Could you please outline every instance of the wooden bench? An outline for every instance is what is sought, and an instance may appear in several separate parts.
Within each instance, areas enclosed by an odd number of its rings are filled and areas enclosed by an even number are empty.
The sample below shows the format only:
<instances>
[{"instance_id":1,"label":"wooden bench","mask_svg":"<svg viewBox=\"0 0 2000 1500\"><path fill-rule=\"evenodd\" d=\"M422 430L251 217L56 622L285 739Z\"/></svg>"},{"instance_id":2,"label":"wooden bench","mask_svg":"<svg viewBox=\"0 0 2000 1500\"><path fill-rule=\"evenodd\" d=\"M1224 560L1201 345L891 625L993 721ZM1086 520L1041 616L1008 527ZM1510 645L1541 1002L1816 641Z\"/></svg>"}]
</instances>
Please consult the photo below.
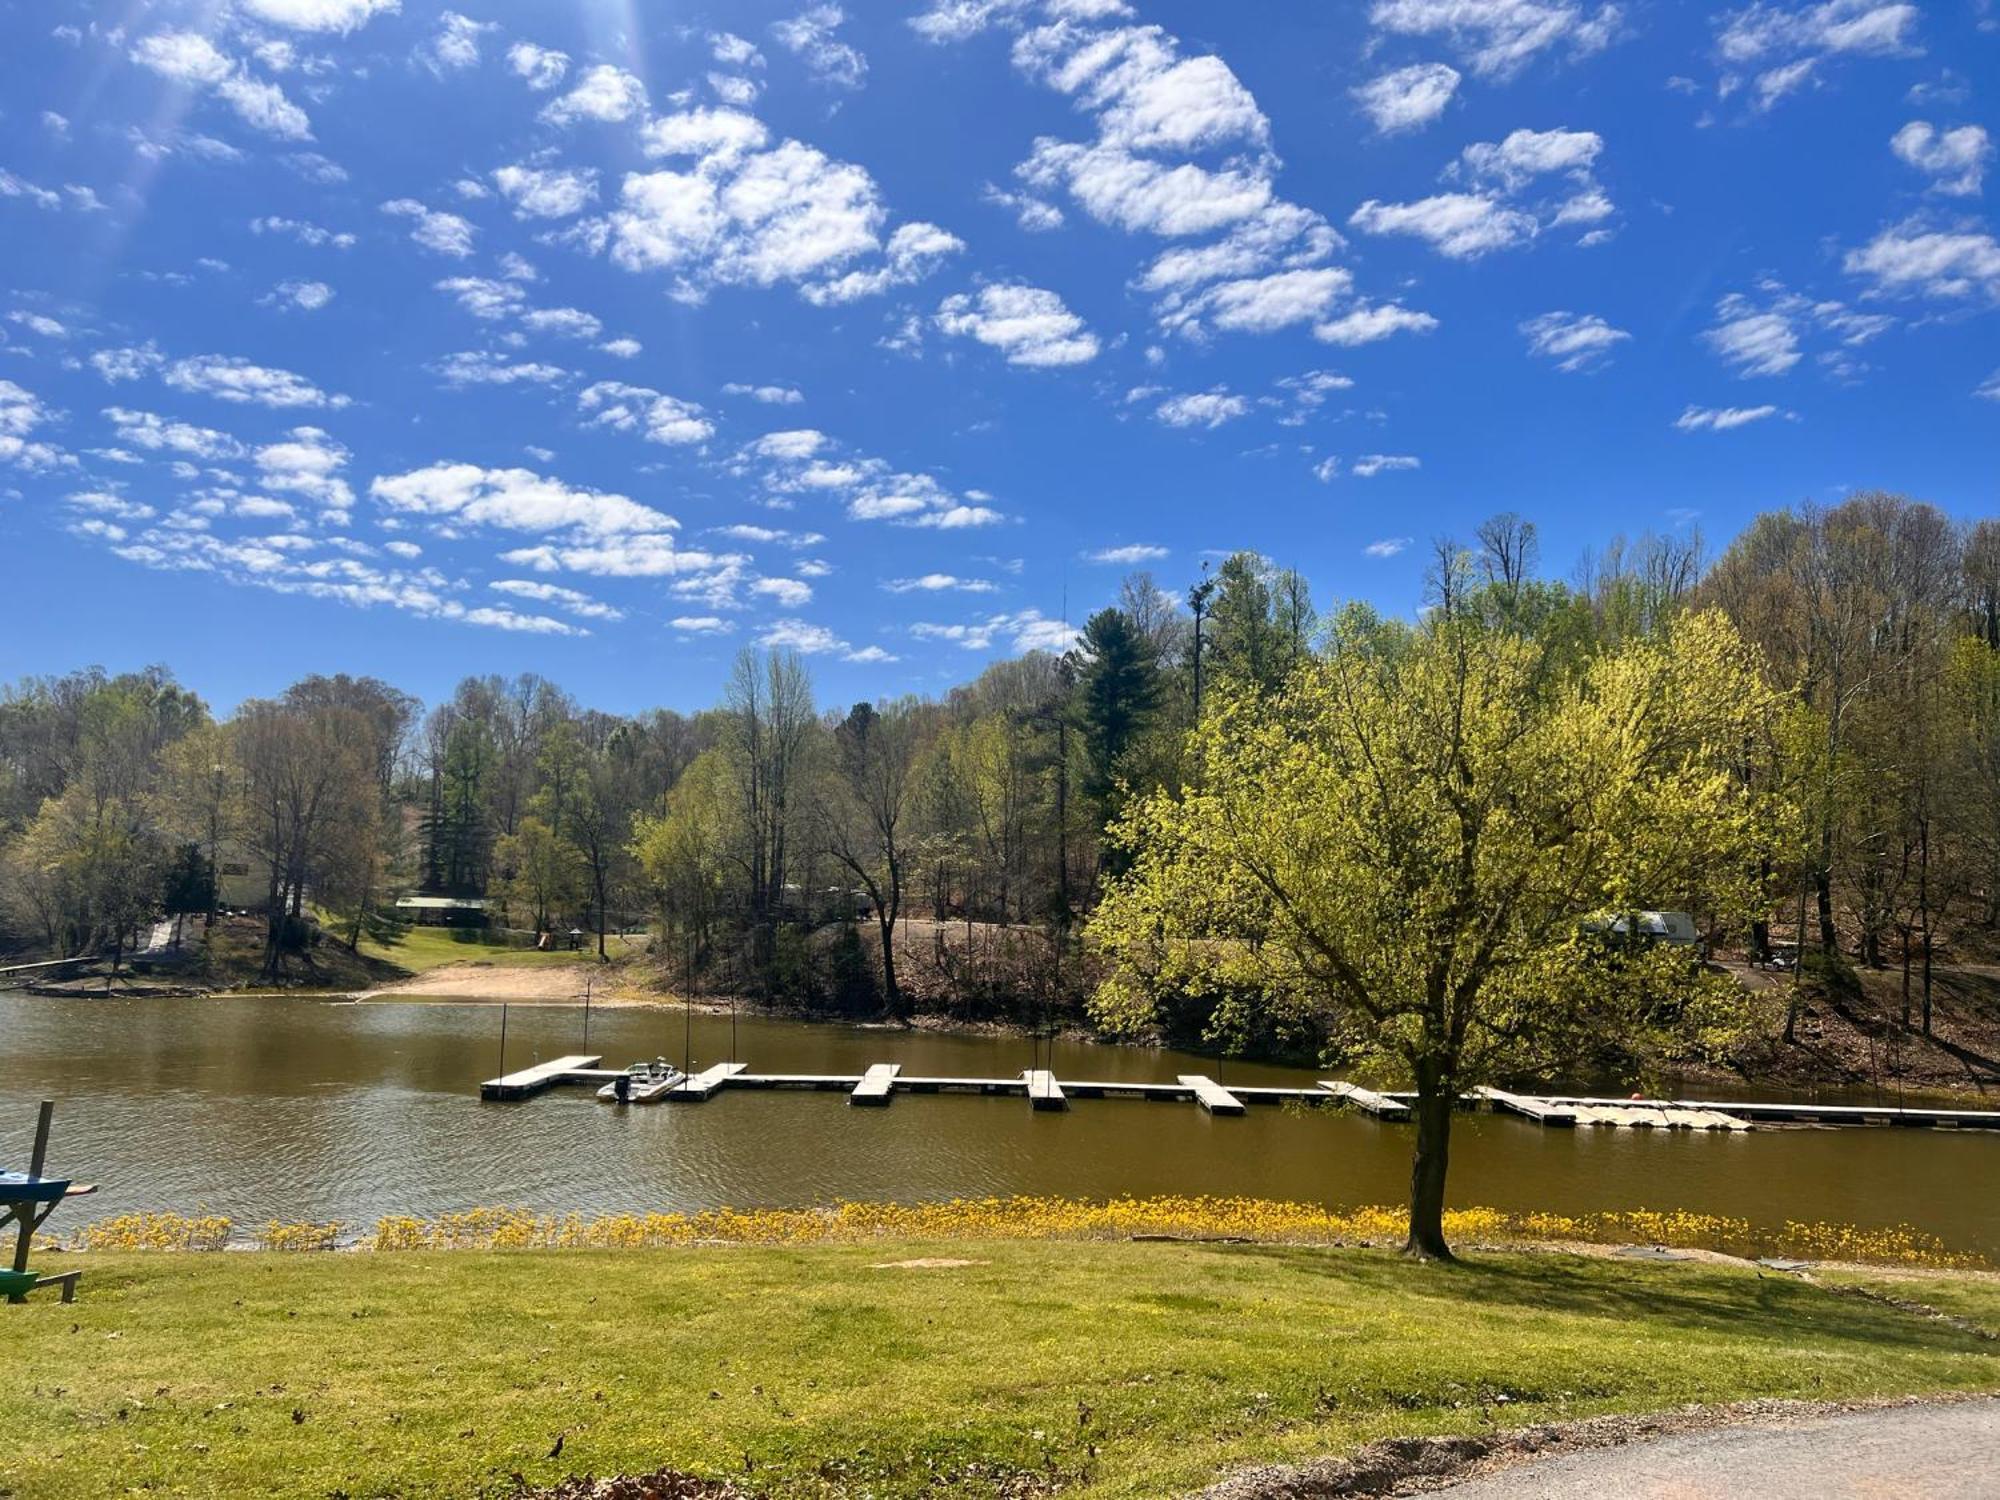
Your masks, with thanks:
<instances>
[{"instance_id":1,"label":"wooden bench","mask_svg":"<svg viewBox=\"0 0 2000 1500\"><path fill-rule=\"evenodd\" d=\"M74 1302L77 1283L83 1273L80 1269L51 1275L39 1273L33 1286L9 1299L16 1303L24 1301L28 1292L54 1286L61 1286L60 1302L67 1304Z\"/></svg>"}]
</instances>

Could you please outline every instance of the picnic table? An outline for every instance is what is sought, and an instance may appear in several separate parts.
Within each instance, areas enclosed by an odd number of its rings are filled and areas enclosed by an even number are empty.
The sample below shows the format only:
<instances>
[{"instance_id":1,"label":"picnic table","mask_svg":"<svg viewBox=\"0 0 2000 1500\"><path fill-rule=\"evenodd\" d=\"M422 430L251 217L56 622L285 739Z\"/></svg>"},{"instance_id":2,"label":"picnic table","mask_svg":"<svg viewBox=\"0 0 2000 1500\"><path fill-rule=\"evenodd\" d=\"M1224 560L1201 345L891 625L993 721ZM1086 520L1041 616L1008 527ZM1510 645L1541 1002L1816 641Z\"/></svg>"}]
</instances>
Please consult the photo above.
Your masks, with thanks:
<instances>
[{"instance_id":1,"label":"picnic table","mask_svg":"<svg viewBox=\"0 0 2000 1500\"><path fill-rule=\"evenodd\" d=\"M0 1238L11 1224L16 1230L16 1243L11 1270L0 1271L0 1288L9 1303L24 1303L27 1292L41 1286L59 1285L63 1303L73 1301L79 1270L49 1276L29 1271L27 1265L35 1232L65 1199L94 1192L95 1186L43 1175L54 1102L45 1100L41 1105L30 1165L27 1172L0 1170Z\"/></svg>"}]
</instances>

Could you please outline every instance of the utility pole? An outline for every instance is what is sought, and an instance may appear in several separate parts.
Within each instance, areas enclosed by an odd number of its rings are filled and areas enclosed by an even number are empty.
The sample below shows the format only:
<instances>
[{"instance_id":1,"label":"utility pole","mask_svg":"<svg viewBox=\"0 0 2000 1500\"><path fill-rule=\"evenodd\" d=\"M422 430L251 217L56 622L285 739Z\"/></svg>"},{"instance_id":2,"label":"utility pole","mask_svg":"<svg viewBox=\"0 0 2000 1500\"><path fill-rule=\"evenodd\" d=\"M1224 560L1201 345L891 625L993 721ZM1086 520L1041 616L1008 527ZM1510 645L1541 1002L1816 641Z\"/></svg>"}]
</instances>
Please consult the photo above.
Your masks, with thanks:
<instances>
[{"instance_id":1,"label":"utility pole","mask_svg":"<svg viewBox=\"0 0 2000 1500\"><path fill-rule=\"evenodd\" d=\"M1193 652L1193 702L1195 723L1199 724L1201 715L1202 687L1202 660L1204 641L1204 622L1208 614L1208 605L1216 583L1209 575L1209 562L1203 561L1203 580L1189 590L1189 605L1195 622Z\"/></svg>"}]
</instances>

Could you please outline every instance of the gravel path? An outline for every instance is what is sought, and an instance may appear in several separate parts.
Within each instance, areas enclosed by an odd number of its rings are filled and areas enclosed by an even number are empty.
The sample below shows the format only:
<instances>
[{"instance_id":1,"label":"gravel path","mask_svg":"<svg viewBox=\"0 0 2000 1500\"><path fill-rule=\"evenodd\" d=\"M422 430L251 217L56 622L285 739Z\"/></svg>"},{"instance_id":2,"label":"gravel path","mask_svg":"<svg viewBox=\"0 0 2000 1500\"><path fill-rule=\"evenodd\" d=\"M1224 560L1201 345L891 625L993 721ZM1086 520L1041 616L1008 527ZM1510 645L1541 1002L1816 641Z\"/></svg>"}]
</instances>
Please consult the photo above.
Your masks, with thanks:
<instances>
[{"instance_id":1,"label":"gravel path","mask_svg":"<svg viewBox=\"0 0 2000 1500\"><path fill-rule=\"evenodd\" d=\"M1625 1446L1530 1462L1432 1492L1456 1500L1681 1500L1948 1500L2000 1500L2000 1399L1933 1406L1923 1405L1807 1417L1777 1423L1685 1433Z\"/></svg>"}]
</instances>

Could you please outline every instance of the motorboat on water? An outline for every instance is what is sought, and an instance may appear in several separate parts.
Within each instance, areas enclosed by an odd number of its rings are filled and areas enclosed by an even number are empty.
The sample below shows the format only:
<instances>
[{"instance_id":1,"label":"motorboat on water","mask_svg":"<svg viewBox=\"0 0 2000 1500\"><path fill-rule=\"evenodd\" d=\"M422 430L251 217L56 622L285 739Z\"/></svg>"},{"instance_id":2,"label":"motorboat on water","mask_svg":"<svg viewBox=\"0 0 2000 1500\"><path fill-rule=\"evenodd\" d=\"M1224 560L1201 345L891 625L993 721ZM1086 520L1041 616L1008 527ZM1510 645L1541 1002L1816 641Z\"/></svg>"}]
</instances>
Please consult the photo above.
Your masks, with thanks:
<instances>
[{"instance_id":1,"label":"motorboat on water","mask_svg":"<svg viewBox=\"0 0 2000 1500\"><path fill-rule=\"evenodd\" d=\"M686 1077L682 1071L661 1057L648 1062L634 1062L623 1075L598 1089L597 1097L600 1101L616 1103L655 1103Z\"/></svg>"}]
</instances>

